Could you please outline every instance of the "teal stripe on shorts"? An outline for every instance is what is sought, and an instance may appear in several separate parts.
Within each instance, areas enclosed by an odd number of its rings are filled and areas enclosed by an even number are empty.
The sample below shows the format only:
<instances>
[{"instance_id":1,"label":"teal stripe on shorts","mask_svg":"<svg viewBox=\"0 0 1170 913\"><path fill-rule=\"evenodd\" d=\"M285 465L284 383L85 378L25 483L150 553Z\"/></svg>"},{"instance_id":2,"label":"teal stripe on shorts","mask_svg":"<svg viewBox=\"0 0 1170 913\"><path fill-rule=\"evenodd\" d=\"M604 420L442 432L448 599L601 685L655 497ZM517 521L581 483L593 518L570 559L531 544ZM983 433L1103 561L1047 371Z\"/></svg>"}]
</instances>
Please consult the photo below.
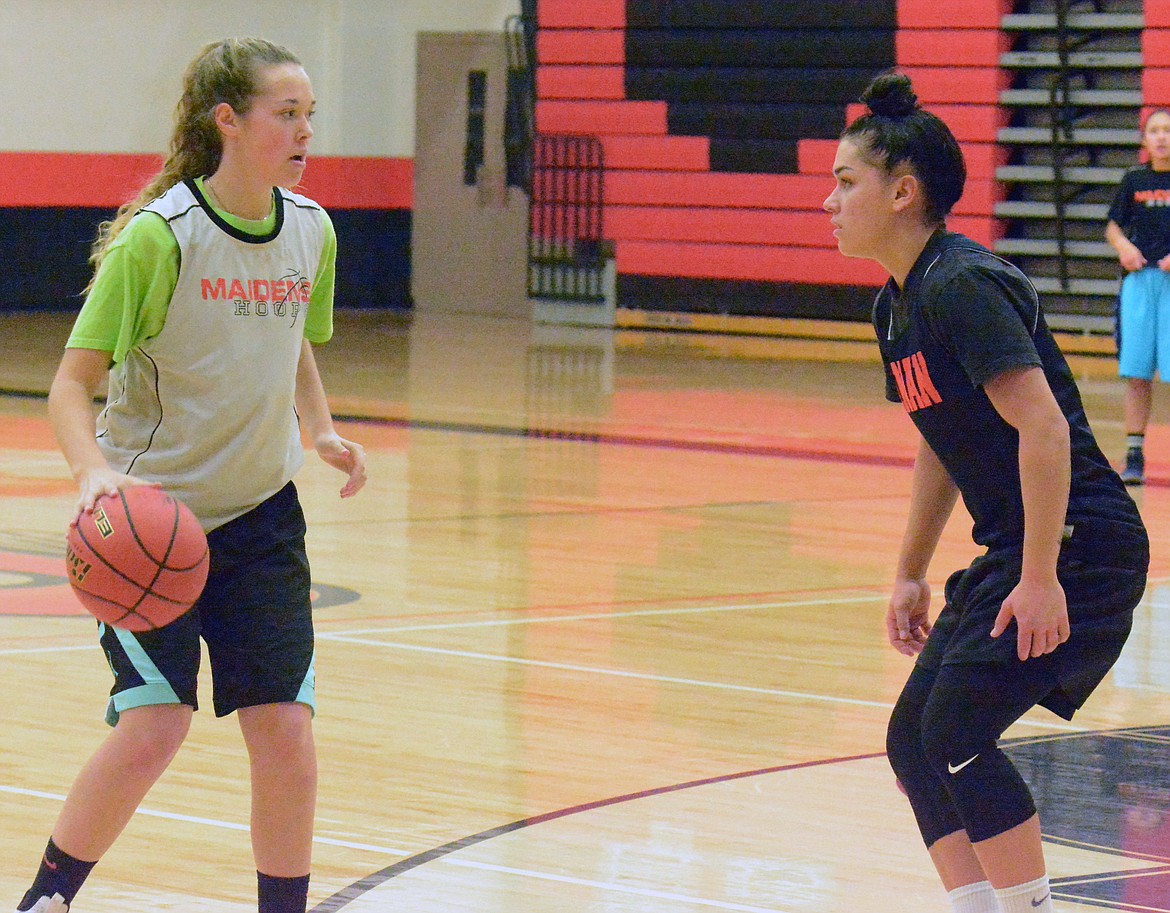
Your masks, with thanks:
<instances>
[{"instance_id":1,"label":"teal stripe on shorts","mask_svg":"<svg viewBox=\"0 0 1170 913\"><path fill-rule=\"evenodd\" d=\"M307 705L315 717L316 713L315 688L315 650L314 650L304 679L295 701L295 702Z\"/></svg>"},{"instance_id":2,"label":"teal stripe on shorts","mask_svg":"<svg viewBox=\"0 0 1170 913\"><path fill-rule=\"evenodd\" d=\"M136 707L180 703L178 696L170 684L161 673L131 632L113 628L115 636L145 684L116 693L111 697L107 706L105 718L108 725L115 726L122 712ZM102 623L99 627L99 636L105 632L106 626Z\"/></svg>"}]
</instances>

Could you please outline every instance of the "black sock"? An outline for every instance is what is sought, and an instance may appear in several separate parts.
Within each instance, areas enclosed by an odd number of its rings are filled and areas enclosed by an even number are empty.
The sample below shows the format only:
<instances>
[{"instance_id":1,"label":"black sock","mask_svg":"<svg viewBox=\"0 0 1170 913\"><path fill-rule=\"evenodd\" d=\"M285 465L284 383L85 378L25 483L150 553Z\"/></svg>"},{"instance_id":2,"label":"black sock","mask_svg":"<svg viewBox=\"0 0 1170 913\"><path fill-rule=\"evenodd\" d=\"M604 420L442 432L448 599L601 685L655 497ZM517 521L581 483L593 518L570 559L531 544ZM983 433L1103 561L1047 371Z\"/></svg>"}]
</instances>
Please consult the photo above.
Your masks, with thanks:
<instances>
[{"instance_id":1,"label":"black sock","mask_svg":"<svg viewBox=\"0 0 1170 913\"><path fill-rule=\"evenodd\" d=\"M306 913L308 888L310 879L309 875L297 877L276 877L257 872L258 886L258 913Z\"/></svg>"},{"instance_id":2,"label":"black sock","mask_svg":"<svg viewBox=\"0 0 1170 913\"><path fill-rule=\"evenodd\" d=\"M96 863L79 860L60 850L50 838L33 884L18 907L18 910L28 910L42 897L60 894L67 904L72 904L73 899L80 889Z\"/></svg>"},{"instance_id":3,"label":"black sock","mask_svg":"<svg viewBox=\"0 0 1170 913\"><path fill-rule=\"evenodd\" d=\"M1127 450L1131 452L1135 450L1141 452L1144 446L1144 433L1127 433Z\"/></svg>"}]
</instances>

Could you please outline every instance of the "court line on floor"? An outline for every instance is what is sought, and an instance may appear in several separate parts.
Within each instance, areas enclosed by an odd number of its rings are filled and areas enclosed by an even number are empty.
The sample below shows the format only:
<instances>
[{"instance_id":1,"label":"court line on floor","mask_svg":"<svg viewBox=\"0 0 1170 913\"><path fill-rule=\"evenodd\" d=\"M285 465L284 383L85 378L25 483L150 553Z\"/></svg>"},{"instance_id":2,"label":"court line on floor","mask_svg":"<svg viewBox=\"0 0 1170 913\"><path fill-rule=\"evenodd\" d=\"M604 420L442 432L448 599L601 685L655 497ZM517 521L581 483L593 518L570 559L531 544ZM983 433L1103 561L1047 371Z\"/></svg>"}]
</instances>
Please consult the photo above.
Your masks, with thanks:
<instances>
[{"instance_id":1,"label":"court line on floor","mask_svg":"<svg viewBox=\"0 0 1170 913\"><path fill-rule=\"evenodd\" d=\"M239 832L250 832L250 825L197 816L155 810L145 807L140 807L135 811L136 815L194 824ZM376 845L313 835L313 843L318 844L367 851L394 856L407 856L410 851L403 849ZM48 800L63 803L66 799L65 795L43 791L4 785L0 785L0 793Z\"/></svg>"},{"instance_id":2,"label":"court line on floor","mask_svg":"<svg viewBox=\"0 0 1170 913\"><path fill-rule=\"evenodd\" d=\"M913 466L914 456L891 447L890 452L821 448L793 440L770 442L758 435L756 442L634 433L611 430L560 429L530 425L516 427L502 424L450 421L349 414L337 411L332 417L337 421L459 434L480 434L555 442L626 446L789 459L909 468Z\"/></svg>"},{"instance_id":3,"label":"court line on floor","mask_svg":"<svg viewBox=\"0 0 1170 913\"><path fill-rule=\"evenodd\" d=\"M464 859L442 858L433 851L413 856L407 850L354 841L313 835L313 844L365 851L389 856L406 857L402 862L427 857L452 866L597 889L661 900L677 901L693 905L743 913L783 913L777 910L695 897L683 894L634 887L613 882L605 882ZM162 811L140 807L136 815L194 824L238 832L250 832L248 824L230 822L204 817ZM66 797L60 794L37 790L0 785L0 793L64 802ZM611 803L604 801L581 806L569 811L583 811ZM513 828L507 827L492 829L492 835L499 835ZM552 813L538 818L560 817L560 813ZM347 899L353 899L368 889L355 892ZM457 841L461 845L472 845L464 841ZM732 778L718 778L713 783ZM672 786L660 791L673 791ZM537 824L539 819L528 819ZM336 901L338 894L329 899ZM355 884L361 885L365 879Z\"/></svg>"},{"instance_id":4,"label":"court line on floor","mask_svg":"<svg viewBox=\"0 0 1170 913\"><path fill-rule=\"evenodd\" d=\"M603 621L621 618L666 616L780 608L793 608L851 603L882 602L888 600L888 594L873 595L722 605L694 606L671 608L612 611L567 615L550 615L536 618L530 617L495 619L417 625L354 629L339 633L346 637L370 633L392 633L462 628L491 627L576 621Z\"/></svg>"},{"instance_id":5,"label":"court line on floor","mask_svg":"<svg viewBox=\"0 0 1170 913\"><path fill-rule=\"evenodd\" d=\"M390 641L375 640L344 635L318 633L318 639L366 646L379 647L493 662L553 669L559 671L614 677L734 692L755 694L801 701L849 705L891 711L894 705L890 703L724 682L685 678L625 670L458 650ZM1060 723L1021 720L1015 725L1036 727L1051 730L1080 733L1086 731L1083 727Z\"/></svg>"},{"instance_id":6,"label":"court line on floor","mask_svg":"<svg viewBox=\"0 0 1170 913\"><path fill-rule=\"evenodd\" d=\"M0 649L0 656L67 652L92 651L98 648L96 640L84 645L26 648L8 648Z\"/></svg>"},{"instance_id":7,"label":"court line on floor","mask_svg":"<svg viewBox=\"0 0 1170 913\"><path fill-rule=\"evenodd\" d=\"M710 785L716 785L754 777L885 757L883 752L865 754L801 762L713 776L601 799L544 813L495 827L461 838L395 863L343 889L311 909L308 913L334 913L368 892L382 886L391 879L428 863L439 861L464 867L485 868L487 864L449 858L454 853L519 830L582 813L606 808L635 800L654 797ZM781 910L750 907L691 897L673 896L694 904L757 913L785 913ZM580 883L627 893L642 893L628 885L585 881ZM560 880L560 876L554 876L522 870L511 870L518 874Z\"/></svg>"},{"instance_id":8,"label":"court line on floor","mask_svg":"<svg viewBox=\"0 0 1170 913\"><path fill-rule=\"evenodd\" d=\"M399 861L344 888L314 907L308 913L335 913L363 895L384 885L392 879L431 862L437 862L593 887L619 892L667 898L704 906L763 913L784 913L778 910L743 906L678 895L663 895L630 888L626 885L576 879L452 858L454 853L520 830L580 813L601 809L635 800L654 797L709 785L716 785L748 778L883 758L885 753L866 754L809 761L714 776L602 799L545 813L485 830ZM1082 898L1068 898L1081 903L1086 901ZM1111 848L1101 848L1105 852L1116 852ZM1066 736L1051 736L1050 739L1060 739ZM1063 880L1054 880L1054 887Z\"/></svg>"}]
</instances>

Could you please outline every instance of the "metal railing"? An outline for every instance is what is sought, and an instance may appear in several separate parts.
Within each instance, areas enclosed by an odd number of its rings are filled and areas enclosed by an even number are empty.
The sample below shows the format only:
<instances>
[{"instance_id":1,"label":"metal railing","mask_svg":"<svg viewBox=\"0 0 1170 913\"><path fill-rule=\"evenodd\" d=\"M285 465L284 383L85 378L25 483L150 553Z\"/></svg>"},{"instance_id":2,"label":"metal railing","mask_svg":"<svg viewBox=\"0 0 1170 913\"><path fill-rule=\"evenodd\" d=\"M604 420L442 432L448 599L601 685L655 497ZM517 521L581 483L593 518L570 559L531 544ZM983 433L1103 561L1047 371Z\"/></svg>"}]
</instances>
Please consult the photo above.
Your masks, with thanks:
<instances>
[{"instance_id":1,"label":"metal railing","mask_svg":"<svg viewBox=\"0 0 1170 913\"><path fill-rule=\"evenodd\" d=\"M605 300L603 281L605 262L603 237L604 163L602 146L597 137L580 135L537 135L533 142L528 261L528 297L565 301L599 303Z\"/></svg>"},{"instance_id":2,"label":"metal railing","mask_svg":"<svg viewBox=\"0 0 1170 913\"><path fill-rule=\"evenodd\" d=\"M507 62L504 138L506 185L526 190L530 187L532 145L535 132L535 8L518 15L509 16L505 23Z\"/></svg>"},{"instance_id":3,"label":"metal railing","mask_svg":"<svg viewBox=\"0 0 1170 913\"><path fill-rule=\"evenodd\" d=\"M1069 287L1069 274L1067 248L1065 156L1072 139L1072 112L1070 104L1071 83L1070 74L1070 37L1068 25L1069 0L1055 0L1055 10L1058 68L1050 83L1049 110L1051 133L1051 153L1053 172L1053 194L1058 278L1061 290L1067 291Z\"/></svg>"}]
</instances>

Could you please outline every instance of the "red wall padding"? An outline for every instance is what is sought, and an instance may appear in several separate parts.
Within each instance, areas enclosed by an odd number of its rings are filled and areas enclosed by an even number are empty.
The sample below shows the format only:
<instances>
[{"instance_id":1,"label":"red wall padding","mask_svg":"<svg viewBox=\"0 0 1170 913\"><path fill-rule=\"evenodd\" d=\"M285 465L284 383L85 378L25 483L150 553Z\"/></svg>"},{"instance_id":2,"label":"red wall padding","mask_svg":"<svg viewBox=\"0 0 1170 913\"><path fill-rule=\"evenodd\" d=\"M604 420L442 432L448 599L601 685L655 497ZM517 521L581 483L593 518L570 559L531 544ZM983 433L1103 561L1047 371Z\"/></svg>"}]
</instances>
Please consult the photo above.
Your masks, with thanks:
<instances>
[{"instance_id":1,"label":"red wall padding","mask_svg":"<svg viewBox=\"0 0 1170 913\"><path fill-rule=\"evenodd\" d=\"M29 152L0 152L0 205L8 207L76 207L115 208L134 196L159 170L162 159L157 155ZM409 159L380 158L310 157L303 182L297 189L329 208L391 210L412 208L413 162Z\"/></svg>"}]
</instances>

